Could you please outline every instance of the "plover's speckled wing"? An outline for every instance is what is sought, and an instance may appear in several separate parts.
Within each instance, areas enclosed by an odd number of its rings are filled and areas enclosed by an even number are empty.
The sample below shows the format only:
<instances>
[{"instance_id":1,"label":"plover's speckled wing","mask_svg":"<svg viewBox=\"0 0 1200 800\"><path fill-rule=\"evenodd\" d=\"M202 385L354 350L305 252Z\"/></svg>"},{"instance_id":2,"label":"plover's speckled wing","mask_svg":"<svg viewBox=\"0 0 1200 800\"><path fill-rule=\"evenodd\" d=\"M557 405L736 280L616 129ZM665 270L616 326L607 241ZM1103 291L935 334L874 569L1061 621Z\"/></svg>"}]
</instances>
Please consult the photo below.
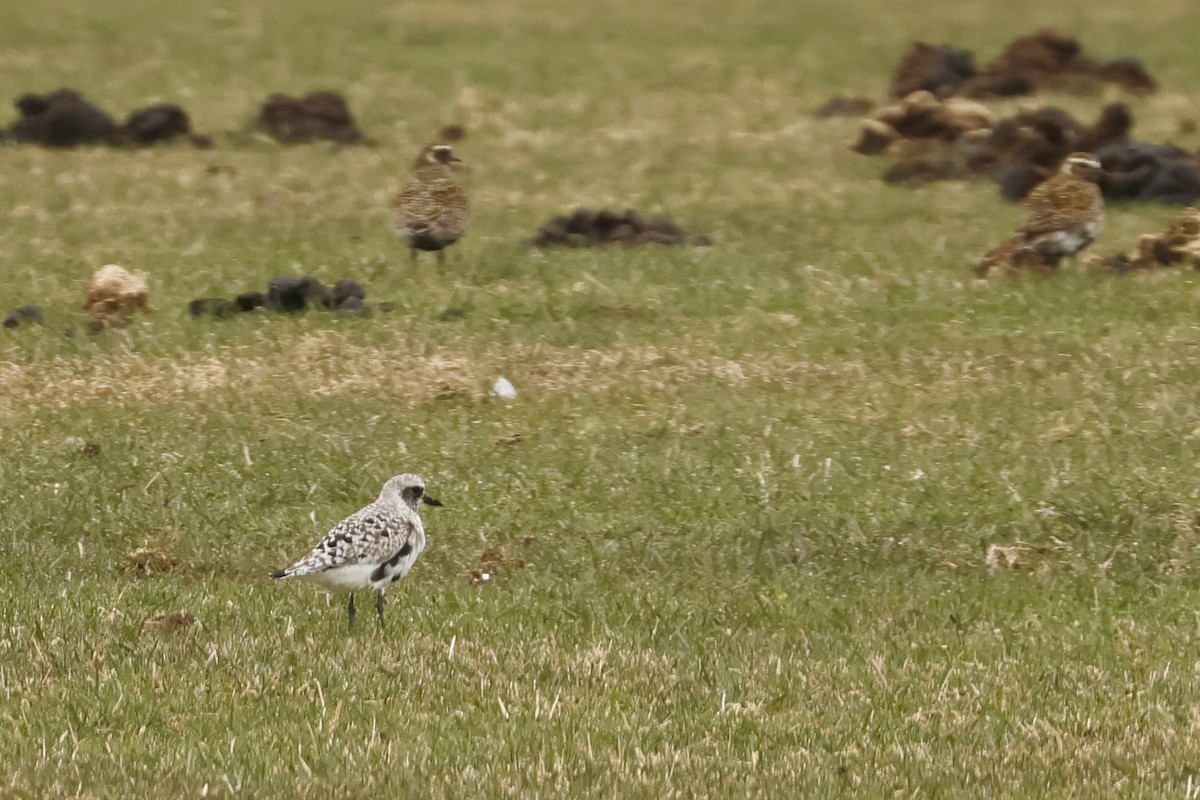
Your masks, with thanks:
<instances>
[{"instance_id":1,"label":"plover's speckled wing","mask_svg":"<svg viewBox=\"0 0 1200 800\"><path fill-rule=\"evenodd\" d=\"M405 515L399 510L372 504L351 515L335 526L309 554L281 572L277 577L302 577L358 565L374 567L389 560L407 547L411 551L420 532L420 520L413 515Z\"/></svg>"},{"instance_id":2,"label":"plover's speckled wing","mask_svg":"<svg viewBox=\"0 0 1200 800\"><path fill-rule=\"evenodd\" d=\"M466 195L461 186L447 178L436 178L428 181L414 181L404 187L398 194L395 202L396 214L394 226L398 236L407 237L428 232L443 247L458 241L464 233L468 207Z\"/></svg>"},{"instance_id":3,"label":"plover's speckled wing","mask_svg":"<svg viewBox=\"0 0 1200 800\"><path fill-rule=\"evenodd\" d=\"M1103 217L1103 199L1099 186L1069 174L1060 174L1052 177L1035 188L1026 200L1027 215L1019 231L1028 237L1063 229L1081 221L1092 222Z\"/></svg>"}]
</instances>

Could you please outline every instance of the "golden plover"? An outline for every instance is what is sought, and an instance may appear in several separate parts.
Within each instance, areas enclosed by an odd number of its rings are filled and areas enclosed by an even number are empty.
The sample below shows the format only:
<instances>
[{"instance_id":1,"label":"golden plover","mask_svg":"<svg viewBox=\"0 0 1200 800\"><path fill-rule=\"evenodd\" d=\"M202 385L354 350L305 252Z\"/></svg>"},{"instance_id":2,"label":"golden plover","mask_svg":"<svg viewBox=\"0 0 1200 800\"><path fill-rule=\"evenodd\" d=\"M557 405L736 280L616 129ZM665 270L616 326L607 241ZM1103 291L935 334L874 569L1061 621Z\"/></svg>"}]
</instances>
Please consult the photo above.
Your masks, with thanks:
<instances>
[{"instance_id":1,"label":"golden plover","mask_svg":"<svg viewBox=\"0 0 1200 800\"><path fill-rule=\"evenodd\" d=\"M459 240L464 235L468 211L468 200L458 174L464 166L449 144L435 142L424 147L413 163L413 178L399 192L395 199L394 232L409 246L414 262L418 251L435 251L440 265L444 262L444 249Z\"/></svg>"},{"instance_id":2,"label":"golden plover","mask_svg":"<svg viewBox=\"0 0 1200 800\"><path fill-rule=\"evenodd\" d=\"M351 593L348 607L349 623L353 626L356 613L354 592L367 588L376 589L376 609L382 625L384 612L384 596L388 586L408 573L427 543L419 512L421 503L440 507L441 502L426 495L423 479L413 474L400 474L386 482L377 500L351 515L335 526L310 553L289 567L271 574L274 579L302 578L330 591L347 591Z\"/></svg>"},{"instance_id":3,"label":"golden plover","mask_svg":"<svg viewBox=\"0 0 1200 800\"><path fill-rule=\"evenodd\" d=\"M1055 269L1063 258L1073 256L1091 244L1102 229L1104 222L1104 204L1101 192L1095 181L1101 173L1101 164L1092 154L1074 152L1064 160L1058 173L1035 187L1025 200L1026 218L1012 238L988 253L979 265L979 271L984 274L993 267L1032 267L1046 269Z\"/></svg>"}]
</instances>

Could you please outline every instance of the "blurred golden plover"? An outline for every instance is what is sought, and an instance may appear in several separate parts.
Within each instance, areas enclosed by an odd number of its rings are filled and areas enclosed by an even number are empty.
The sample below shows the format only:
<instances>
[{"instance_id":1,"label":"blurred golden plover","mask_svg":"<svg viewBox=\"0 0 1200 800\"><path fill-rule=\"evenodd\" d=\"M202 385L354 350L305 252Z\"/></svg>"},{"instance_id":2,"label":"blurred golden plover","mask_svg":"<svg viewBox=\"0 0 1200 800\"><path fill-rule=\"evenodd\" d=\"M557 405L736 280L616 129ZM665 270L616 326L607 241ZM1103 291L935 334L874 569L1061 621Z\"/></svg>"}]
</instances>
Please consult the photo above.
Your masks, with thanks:
<instances>
[{"instance_id":1,"label":"blurred golden plover","mask_svg":"<svg viewBox=\"0 0 1200 800\"><path fill-rule=\"evenodd\" d=\"M414 262L418 251L435 251L440 265L444 262L444 249L464 236L468 210L467 195L458 178L463 166L461 159L456 156L449 144L435 142L424 147L413 163L413 178L398 193L395 200L394 232L409 246Z\"/></svg>"},{"instance_id":2,"label":"blurred golden plover","mask_svg":"<svg viewBox=\"0 0 1200 800\"><path fill-rule=\"evenodd\" d=\"M1012 238L988 253L979 265L979 272L984 273L995 267L1016 267L1055 268L1063 258L1073 256L1091 244L1102 229L1104 222L1104 205L1101 191L1095 182L1101 172L1101 164L1092 154L1074 152L1064 160L1058 173L1034 188L1025 201L1026 217L1018 231Z\"/></svg>"},{"instance_id":3,"label":"blurred golden plover","mask_svg":"<svg viewBox=\"0 0 1200 800\"><path fill-rule=\"evenodd\" d=\"M426 495L423 479L413 474L400 474L386 482L377 500L351 515L335 526L310 553L289 567L271 574L274 579L302 578L330 591L347 591L351 593L348 607L349 621L353 627L356 613L354 592L372 587L377 593L375 606L382 625L384 612L384 596L388 586L408 573L427 543L419 512L421 503L440 507L441 502Z\"/></svg>"}]
</instances>

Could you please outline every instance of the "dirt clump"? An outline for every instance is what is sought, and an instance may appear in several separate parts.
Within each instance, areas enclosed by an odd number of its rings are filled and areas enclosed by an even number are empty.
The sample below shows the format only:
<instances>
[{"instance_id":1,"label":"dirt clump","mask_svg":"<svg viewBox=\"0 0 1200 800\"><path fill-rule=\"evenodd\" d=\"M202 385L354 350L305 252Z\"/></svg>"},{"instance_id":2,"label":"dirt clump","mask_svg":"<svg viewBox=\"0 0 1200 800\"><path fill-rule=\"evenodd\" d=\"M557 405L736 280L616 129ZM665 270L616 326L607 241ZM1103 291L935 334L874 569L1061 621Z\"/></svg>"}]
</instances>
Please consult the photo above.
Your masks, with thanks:
<instances>
[{"instance_id":1,"label":"dirt clump","mask_svg":"<svg viewBox=\"0 0 1200 800\"><path fill-rule=\"evenodd\" d=\"M1134 117L1125 103L1109 103L1091 125L1079 120L1061 108L1051 105L1023 108L1006 117L996 117L975 101L954 97L940 99L922 90L864 120L857 140L850 147L863 154L885 153L897 159L882 175L886 182L910 187L936 181L985 177L996 181L1005 200L1021 201L1035 186L1053 174L1063 159L1072 152L1093 152L1104 167L1098 182L1106 198L1184 205L1200 201L1200 157L1169 144L1158 145L1133 140Z\"/></svg>"},{"instance_id":2,"label":"dirt clump","mask_svg":"<svg viewBox=\"0 0 1200 800\"><path fill-rule=\"evenodd\" d=\"M938 97L957 95L978 98L1023 96L1045 89L1066 90L1083 89L1100 84L1114 84L1128 91L1140 93L1156 91L1157 82L1137 59L1125 56L1101 63L1086 55L1078 40L1054 28L1043 28L1031 34L1019 37L1008 43L999 57L981 70L975 69L973 53L946 44L934 45L919 41L914 42L905 53L893 74L890 90L892 98L903 98L915 91L927 91Z\"/></svg>"},{"instance_id":3,"label":"dirt clump","mask_svg":"<svg viewBox=\"0 0 1200 800\"><path fill-rule=\"evenodd\" d=\"M303 143L322 140L345 144L363 143L366 139L357 126L344 97L339 93L332 91L314 91L300 98L281 93L271 94L262 105L257 122L258 127L277 141L288 144Z\"/></svg>"},{"instance_id":4,"label":"dirt clump","mask_svg":"<svg viewBox=\"0 0 1200 800\"><path fill-rule=\"evenodd\" d=\"M658 217L647 219L632 209L620 213L605 208L594 212L584 208L577 208L569 215L555 216L543 224L529 243L533 246L600 247L612 245L636 246L646 244L680 245L687 244L702 246L712 244L707 236L689 236L688 232L669 217Z\"/></svg>"},{"instance_id":5,"label":"dirt clump","mask_svg":"<svg viewBox=\"0 0 1200 800\"><path fill-rule=\"evenodd\" d=\"M222 297L204 297L191 300L187 310L191 316L224 319L238 314L267 312L297 313L314 309L335 311L344 316L368 316L374 309L365 302L366 292L360 283L350 279L338 280L331 290L317 278L310 276L285 276L270 279L267 292L248 291L238 294L232 301ZM379 304L379 310L384 310L388 304Z\"/></svg>"},{"instance_id":6,"label":"dirt clump","mask_svg":"<svg viewBox=\"0 0 1200 800\"><path fill-rule=\"evenodd\" d=\"M21 116L10 128L10 136L20 143L32 143L55 148L68 148L86 144L102 144L111 141L118 129L117 123L108 112L84 98L82 94L72 89L62 88L45 95L28 93L18 98L15 104Z\"/></svg>"},{"instance_id":7,"label":"dirt clump","mask_svg":"<svg viewBox=\"0 0 1200 800\"><path fill-rule=\"evenodd\" d=\"M1181 211L1170 221L1166 230L1157 234L1144 234L1139 238L1137 250L1131 256L1121 252L1101 259L1092 259L1088 265L1118 274L1125 274L1130 272L1180 266L1188 266L1194 269L1200 269L1200 211L1190 207Z\"/></svg>"},{"instance_id":8,"label":"dirt clump","mask_svg":"<svg viewBox=\"0 0 1200 800\"><path fill-rule=\"evenodd\" d=\"M8 328L15 328L23 325L44 323L44 316L42 310L37 306L32 304L28 304L19 307L13 310L4 317L3 322L3 327Z\"/></svg>"},{"instance_id":9,"label":"dirt clump","mask_svg":"<svg viewBox=\"0 0 1200 800\"><path fill-rule=\"evenodd\" d=\"M126 324L136 311L150 311L148 300L148 286L144 275L133 273L118 265L110 264L102 267L93 274L83 306L83 310L92 312L94 322L102 326L118 326Z\"/></svg>"},{"instance_id":10,"label":"dirt clump","mask_svg":"<svg viewBox=\"0 0 1200 800\"><path fill-rule=\"evenodd\" d=\"M27 93L18 98L15 104L21 116L10 128L8 135L17 142L35 144L53 148L69 148L84 145L104 145L122 147L143 147L182 139L198 147L210 147L212 138L192 132L190 117L181 106L171 103L158 103L133 111L120 126L109 112L88 100L77 90L62 88L46 94Z\"/></svg>"},{"instance_id":11,"label":"dirt clump","mask_svg":"<svg viewBox=\"0 0 1200 800\"><path fill-rule=\"evenodd\" d=\"M899 99L918 91L926 91L936 96L945 97L955 93L969 80L977 75L973 54L969 51L956 48L949 45L933 45L916 40L903 56L893 75L890 90L891 97Z\"/></svg>"}]
</instances>

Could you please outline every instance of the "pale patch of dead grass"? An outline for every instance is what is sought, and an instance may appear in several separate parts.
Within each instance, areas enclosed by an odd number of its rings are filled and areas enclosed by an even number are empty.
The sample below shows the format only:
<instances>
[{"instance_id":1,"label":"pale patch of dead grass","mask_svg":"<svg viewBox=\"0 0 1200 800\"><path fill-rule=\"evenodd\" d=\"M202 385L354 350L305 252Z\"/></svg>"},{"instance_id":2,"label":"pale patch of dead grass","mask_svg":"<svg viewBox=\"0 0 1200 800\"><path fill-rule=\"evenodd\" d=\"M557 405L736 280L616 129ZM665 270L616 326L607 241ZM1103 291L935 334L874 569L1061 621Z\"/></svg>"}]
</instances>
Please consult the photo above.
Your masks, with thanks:
<instances>
[{"instance_id":1,"label":"pale patch of dead grass","mask_svg":"<svg viewBox=\"0 0 1200 800\"><path fill-rule=\"evenodd\" d=\"M185 608L178 611L159 614L147 619L143 624L144 629L156 631L160 633L176 633L187 629L196 624L196 620L193 614Z\"/></svg>"},{"instance_id":2,"label":"pale patch of dead grass","mask_svg":"<svg viewBox=\"0 0 1200 800\"><path fill-rule=\"evenodd\" d=\"M849 362L815 363L773 352L732 358L716 355L714 343L694 342L688 347L635 346L611 352L538 343L513 343L482 347L470 356L440 349L420 358L400 357L416 347L401 332L389 345L354 345L343 332L323 331L300 335L287 346L265 353L249 346L233 347L214 354L186 353L170 357L133 353L58 358L39 363L0 362L0 384L9 390L0 398L0 412L16 412L33 404L42 409L64 409L81 403L112 401L153 405L194 401L210 395L233 392L240 398L295 395L318 398L383 395L400 398L411 407L452 396L476 402L488 402L490 385L498 373L519 376L519 391L550 395L571 392L606 393L632 390L659 390L706 380L728 385L809 375L862 375L862 366Z\"/></svg>"}]
</instances>

